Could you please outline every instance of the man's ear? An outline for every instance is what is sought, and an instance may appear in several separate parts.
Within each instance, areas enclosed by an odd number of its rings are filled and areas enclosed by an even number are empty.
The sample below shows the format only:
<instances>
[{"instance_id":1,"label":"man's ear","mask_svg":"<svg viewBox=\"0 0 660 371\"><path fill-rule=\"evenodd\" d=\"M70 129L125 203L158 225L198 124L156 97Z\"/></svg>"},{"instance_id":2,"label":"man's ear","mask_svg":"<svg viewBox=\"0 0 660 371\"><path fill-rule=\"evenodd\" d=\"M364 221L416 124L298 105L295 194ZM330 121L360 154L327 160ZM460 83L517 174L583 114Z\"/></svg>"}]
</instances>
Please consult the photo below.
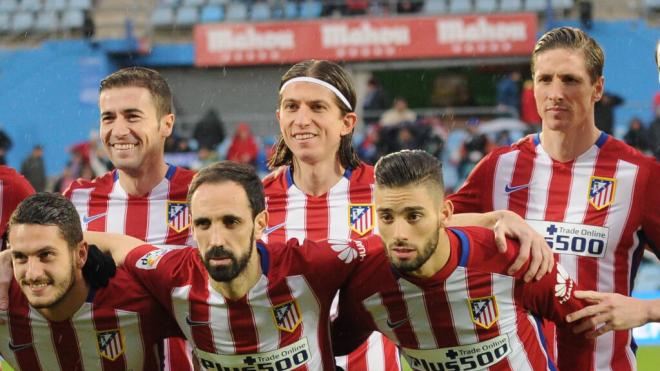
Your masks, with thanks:
<instances>
[{"instance_id":1,"label":"man's ear","mask_svg":"<svg viewBox=\"0 0 660 371\"><path fill-rule=\"evenodd\" d=\"M76 266L78 269L82 269L86 262L88 257L88 250L89 248L87 242L83 241L82 241L80 242L79 242L75 249L75 252Z\"/></svg>"},{"instance_id":2,"label":"man's ear","mask_svg":"<svg viewBox=\"0 0 660 371\"><path fill-rule=\"evenodd\" d=\"M254 223L255 227L254 228L254 236L255 240L258 240L262 238L265 230L268 226L268 214L267 210L264 210L258 214L255 218Z\"/></svg>"}]
</instances>

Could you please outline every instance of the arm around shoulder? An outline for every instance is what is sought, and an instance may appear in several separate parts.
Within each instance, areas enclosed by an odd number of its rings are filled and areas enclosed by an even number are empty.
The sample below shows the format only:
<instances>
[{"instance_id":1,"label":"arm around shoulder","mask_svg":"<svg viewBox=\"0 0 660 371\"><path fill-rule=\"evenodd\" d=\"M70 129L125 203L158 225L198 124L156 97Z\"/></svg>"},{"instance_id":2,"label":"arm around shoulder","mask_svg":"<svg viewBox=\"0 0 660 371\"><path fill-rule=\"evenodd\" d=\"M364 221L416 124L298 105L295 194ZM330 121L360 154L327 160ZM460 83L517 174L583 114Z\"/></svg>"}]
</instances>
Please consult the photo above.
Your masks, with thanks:
<instances>
[{"instance_id":1,"label":"arm around shoulder","mask_svg":"<svg viewBox=\"0 0 660 371\"><path fill-rule=\"evenodd\" d=\"M86 231L84 234L84 239L90 244L95 244L102 252L110 254L117 265L122 265L126 257L130 251L139 246L146 244L146 242L130 236L114 233L98 232Z\"/></svg>"}]
</instances>

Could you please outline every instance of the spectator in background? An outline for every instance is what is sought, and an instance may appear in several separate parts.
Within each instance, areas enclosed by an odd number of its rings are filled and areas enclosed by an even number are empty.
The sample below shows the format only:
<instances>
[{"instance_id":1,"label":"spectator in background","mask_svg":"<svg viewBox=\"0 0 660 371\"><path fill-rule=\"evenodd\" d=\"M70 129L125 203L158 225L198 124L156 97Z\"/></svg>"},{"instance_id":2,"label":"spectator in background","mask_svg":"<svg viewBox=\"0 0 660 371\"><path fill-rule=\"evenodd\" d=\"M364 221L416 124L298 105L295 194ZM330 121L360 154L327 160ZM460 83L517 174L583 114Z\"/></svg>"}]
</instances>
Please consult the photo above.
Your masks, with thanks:
<instances>
[{"instance_id":1,"label":"spectator in background","mask_svg":"<svg viewBox=\"0 0 660 371\"><path fill-rule=\"evenodd\" d=\"M370 1L368 0L345 0L346 5L344 14L349 15L365 15L369 9Z\"/></svg>"},{"instance_id":2,"label":"spectator in background","mask_svg":"<svg viewBox=\"0 0 660 371\"><path fill-rule=\"evenodd\" d=\"M0 128L0 165L6 165L6 153L11 149L12 145L12 141L10 137L3 131L1 127Z\"/></svg>"},{"instance_id":3,"label":"spectator in background","mask_svg":"<svg viewBox=\"0 0 660 371\"><path fill-rule=\"evenodd\" d=\"M521 97L520 88L521 74L517 71L513 71L499 81L496 86L496 97L498 109L511 113L515 117L519 117L520 113L520 107Z\"/></svg>"},{"instance_id":4,"label":"spectator in background","mask_svg":"<svg viewBox=\"0 0 660 371\"><path fill-rule=\"evenodd\" d=\"M401 0L397 1L397 13L403 14L408 13L415 13L419 12L424 2L423 1L407 0Z\"/></svg>"},{"instance_id":5,"label":"spectator in background","mask_svg":"<svg viewBox=\"0 0 660 371\"><path fill-rule=\"evenodd\" d=\"M193 170L199 170L206 166L216 162L220 160L220 156L217 152L206 147L200 147L198 150L198 157L196 161L192 165Z\"/></svg>"},{"instance_id":6,"label":"spectator in background","mask_svg":"<svg viewBox=\"0 0 660 371\"><path fill-rule=\"evenodd\" d=\"M35 145L30 154L23 162L21 166L21 174L27 179L37 192L42 192L46 190L46 185L47 183L45 167L43 159L43 148L39 145Z\"/></svg>"},{"instance_id":7,"label":"spectator in background","mask_svg":"<svg viewBox=\"0 0 660 371\"><path fill-rule=\"evenodd\" d=\"M533 86L533 82L530 78L524 81L520 101L520 119L532 128L534 132L539 131L541 123L541 119L538 113L534 96Z\"/></svg>"},{"instance_id":8,"label":"spectator in background","mask_svg":"<svg viewBox=\"0 0 660 371\"><path fill-rule=\"evenodd\" d=\"M460 158L458 162L458 171L461 182L467 177L479 161L489 153L492 146L487 136L479 131L480 120L476 118L470 118L466 123L466 127L468 135L463 144L461 149Z\"/></svg>"},{"instance_id":9,"label":"spectator in background","mask_svg":"<svg viewBox=\"0 0 660 371\"><path fill-rule=\"evenodd\" d=\"M227 160L248 164L255 166L259 150L258 142L254 135L252 134L250 126L246 123L239 123L227 153Z\"/></svg>"},{"instance_id":10,"label":"spectator in background","mask_svg":"<svg viewBox=\"0 0 660 371\"><path fill-rule=\"evenodd\" d=\"M624 103L624 99L619 96L608 92L604 92L600 101L596 102L595 107L595 121L597 128L611 135L613 134L614 118L614 108Z\"/></svg>"},{"instance_id":11,"label":"spectator in background","mask_svg":"<svg viewBox=\"0 0 660 371\"><path fill-rule=\"evenodd\" d=\"M637 149L641 152L646 152L649 148L647 134L645 128L644 128L640 119L635 116L630 122L628 131L624 137L624 141L629 145Z\"/></svg>"},{"instance_id":12,"label":"spectator in background","mask_svg":"<svg viewBox=\"0 0 660 371\"><path fill-rule=\"evenodd\" d=\"M375 77L371 77L368 82L367 89L363 103L364 117L365 124L370 125L378 123L379 117L367 111L382 111L387 109L390 105L388 96L378 81Z\"/></svg>"},{"instance_id":13,"label":"spectator in background","mask_svg":"<svg viewBox=\"0 0 660 371\"><path fill-rule=\"evenodd\" d=\"M198 148L206 148L214 151L217 147L225 138L225 131L223 122L220 119L216 111L211 108L195 126L193 136L198 144Z\"/></svg>"},{"instance_id":14,"label":"spectator in background","mask_svg":"<svg viewBox=\"0 0 660 371\"><path fill-rule=\"evenodd\" d=\"M417 117L416 113L409 108L406 99L402 97L398 97L394 99L393 107L384 112L380 119L380 123L382 127L392 127L404 123L413 123L416 121Z\"/></svg>"},{"instance_id":15,"label":"spectator in background","mask_svg":"<svg viewBox=\"0 0 660 371\"><path fill-rule=\"evenodd\" d=\"M651 123L648 130L649 148L653 155L660 161L660 105L655 106L655 118Z\"/></svg>"}]
</instances>

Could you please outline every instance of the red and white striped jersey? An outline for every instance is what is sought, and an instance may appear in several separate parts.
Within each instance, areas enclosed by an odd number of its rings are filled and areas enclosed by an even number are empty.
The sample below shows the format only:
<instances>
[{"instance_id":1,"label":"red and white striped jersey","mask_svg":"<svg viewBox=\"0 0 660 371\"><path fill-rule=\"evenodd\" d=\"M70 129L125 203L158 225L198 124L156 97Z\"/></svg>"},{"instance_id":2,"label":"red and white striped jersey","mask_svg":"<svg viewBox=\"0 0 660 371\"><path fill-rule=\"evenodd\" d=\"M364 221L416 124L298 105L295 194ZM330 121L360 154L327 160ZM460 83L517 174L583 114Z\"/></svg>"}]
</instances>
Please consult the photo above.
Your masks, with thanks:
<instances>
[{"instance_id":1,"label":"red and white striped jersey","mask_svg":"<svg viewBox=\"0 0 660 371\"><path fill-rule=\"evenodd\" d=\"M129 253L124 264L172 314L191 343L202 367L213 370L335 370L330 344L329 313L332 300L338 290L368 253L365 249L351 242L344 241L312 242L308 240L302 246L292 239L288 244L273 243L265 245L258 241L257 248L260 257L262 276L244 297L237 300L229 300L212 288L208 273L197 250L193 248L173 249L157 249L149 245L140 246Z\"/></svg>"},{"instance_id":2,"label":"red and white striped jersey","mask_svg":"<svg viewBox=\"0 0 660 371\"><path fill-rule=\"evenodd\" d=\"M327 239L355 239L377 233L377 228L373 198L374 170L372 166L362 163L358 168L345 170L344 177L325 194L320 196L310 196L294 185L291 167L285 167L268 176L263 180L266 197L266 205L269 215L269 226L263 238L267 242L284 242L294 238L299 240L310 239L316 241ZM374 333L361 347L346 357L336 357L337 364L346 371L359 371L366 370L379 371L384 370L391 371L400 370L399 357L395 345L378 333ZM336 304L332 312L336 312Z\"/></svg>"},{"instance_id":3,"label":"red and white striped jersey","mask_svg":"<svg viewBox=\"0 0 660 371\"><path fill-rule=\"evenodd\" d=\"M8 221L12 213L20 202L28 196L36 192L28 181L20 174L11 167L0 165L0 250L4 245L3 237L6 230Z\"/></svg>"},{"instance_id":4,"label":"red and white striped jersey","mask_svg":"<svg viewBox=\"0 0 660 371\"><path fill-rule=\"evenodd\" d=\"M558 259L572 277L585 289L629 295L643 250L644 241L649 239L656 254L660 254L660 213L656 212L660 199L660 166L656 161L603 132L594 145L574 160L563 163L553 160L544 150L537 135L530 136L510 147L497 149L484 158L471 173L463 187L449 198L453 203L456 212L485 212L493 210L510 209L523 217L545 238L556 253ZM637 368L630 331L616 331L599 336L592 351L598 370L629 370Z\"/></svg>"},{"instance_id":5,"label":"red and white striped jersey","mask_svg":"<svg viewBox=\"0 0 660 371\"><path fill-rule=\"evenodd\" d=\"M120 185L118 171L114 170L92 181L77 180L63 194L72 201L81 217L83 230L119 233L134 237L155 245L193 245L190 225L191 221L186 200L188 188L194 174L192 171L170 165L164 179L150 192L144 196L129 195Z\"/></svg>"},{"instance_id":6,"label":"red and white striped jersey","mask_svg":"<svg viewBox=\"0 0 660 371\"><path fill-rule=\"evenodd\" d=\"M158 353L158 345L166 336L182 336L177 325L161 305L123 268L119 268L107 286L91 291L86 301L69 320L54 322L49 321L30 305L21 291L18 283L14 280L9 290L10 300L9 312L0 312L0 318L8 321L7 325L0 326L0 352L7 362L18 370L43 371L59 370L66 371L103 370L107 371L126 370L160 370L160 359Z\"/></svg>"},{"instance_id":7,"label":"red and white striped jersey","mask_svg":"<svg viewBox=\"0 0 660 371\"><path fill-rule=\"evenodd\" d=\"M569 347L574 352L559 359L560 370L590 370L589 342L580 335L573 336L564 319L566 315L585 306L572 294L576 286L560 265L556 265L551 272L538 281L527 284L522 279L526 266L514 277L505 273L517 254L519 246L510 240L507 254L498 253L492 231L478 227L447 229L450 242L450 256L445 266L431 278L425 279L400 274L390 263L381 239L375 235L363 240L370 254L358 268L351 281L340 293L339 315L333 324L333 347L340 353L350 349L373 330L377 330L398 344L413 370L460 370L479 369L502 370L555 370L555 366L548 358L539 320L532 313L543 316L559 323L564 346Z\"/></svg>"},{"instance_id":8,"label":"red and white striped jersey","mask_svg":"<svg viewBox=\"0 0 660 371\"><path fill-rule=\"evenodd\" d=\"M119 172L114 170L92 181L77 180L63 194L72 201L80 216L83 230L119 233L128 235L155 245L194 245L190 226L191 220L186 200L189 185L195 172L170 165L164 179L145 196L136 196L128 194L122 187L119 181ZM165 370L174 370L179 371L192 370L192 364L186 350L186 345L182 340L174 339L165 341Z\"/></svg>"}]
</instances>

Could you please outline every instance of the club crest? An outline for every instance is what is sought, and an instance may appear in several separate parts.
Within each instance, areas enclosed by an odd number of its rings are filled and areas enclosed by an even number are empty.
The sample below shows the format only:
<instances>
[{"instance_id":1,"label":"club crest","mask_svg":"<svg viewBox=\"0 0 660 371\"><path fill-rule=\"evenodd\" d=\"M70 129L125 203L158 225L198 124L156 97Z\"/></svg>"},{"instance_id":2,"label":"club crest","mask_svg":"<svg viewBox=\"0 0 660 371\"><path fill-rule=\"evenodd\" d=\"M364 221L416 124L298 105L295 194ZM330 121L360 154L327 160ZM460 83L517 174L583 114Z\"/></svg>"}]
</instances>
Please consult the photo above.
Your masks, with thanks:
<instances>
[{"instance_id":1,"label":"club crest","mask_svg":"<svg viewBox=\"0 0 660 371\"><path fill-rule=\"evenodd\" d=\"M349 214L349 221L351 230L352 230L361 236L363 236L374 228L374 211L373 204L353 204L351 203L348 210Z\"/></svg>"},{"instance_id":2,"label":"club crest","mask_svg":"<svg viewBox=\"0 0 660 371\"><path fill-rule=\"evenodd\" d=\"M168 226L178 233L182 232L184 230L190 226L191 220L188 204L184 201L168 201L167 206L167 222Z\"/></svg>"},{"instance_id":3,"label":"club crest","mask_svg":"<svg viewBox=\"0 0 660 371\"><path fill-rule=\"evenodd\" d=\"M591 176L590 181L588 195L589 202L596 210L600 210L609 206L613 203L616 189L616 179L610 178Z\"/></svg>"},{"instance_id":4,"label":"club crest","mask_svg":"<svg viewBox=\"0 0 660 371\"><path fill-rule=\"evenodd\" d=\"M468 304L470 308L470 314L473 323L485 329L491 328L499 318L499 314L495 296L487 296L489 297L484 297L472 299L468 298Z\"/></svg>"},{"instance_id":5,"label":"club crest","mask_svg":"<svg viewBox=\"0 0 660 371\"><path fill-rule=\"evenodd\" d=\"M124 340L120 329L112 329L114 330L97 331L97 348L99 353L102 357L112 361L116 360L119 357L124 353Z\"/></svg>"},{"instance_id":6,"label":"club crest","mask_svg":"<svg viewBox=\"0 0 660 371\"><path fill-rule=\"evenodd\" d=\"M273 307L273 315L275 323L277 328L283 331L292 332L298 327L301 322L302 317L297 303L294 299L292 301Z\"/></svg>"}]
</instances>

